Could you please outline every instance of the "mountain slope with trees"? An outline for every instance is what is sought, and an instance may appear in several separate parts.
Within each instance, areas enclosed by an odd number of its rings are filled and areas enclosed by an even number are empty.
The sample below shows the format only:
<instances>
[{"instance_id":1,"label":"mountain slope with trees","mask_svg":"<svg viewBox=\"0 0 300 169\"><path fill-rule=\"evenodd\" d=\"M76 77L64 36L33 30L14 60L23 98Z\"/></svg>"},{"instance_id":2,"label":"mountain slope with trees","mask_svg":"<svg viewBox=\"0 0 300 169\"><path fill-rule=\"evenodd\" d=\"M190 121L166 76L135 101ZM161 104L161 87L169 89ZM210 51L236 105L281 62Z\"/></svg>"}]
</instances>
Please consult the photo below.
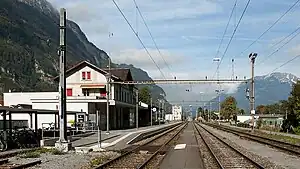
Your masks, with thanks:
<instances>
[{"instance_id":1,"label":"mountain slope with trees","mask_svg":"<svg viewBox=\"0 0 300 169\"><path fill-rule=\"evenodd\" d=\"M17 91L53 91L57 90L57 85L52 83L51 78L58 74L58 62L59 58L57 54L59 43L59 13L50 3L45 0L1 0L0 3L0 87L2 92L6 92L10 89ZM82 60L86 60L100 67L107 67L109 57L105 51L97 48L94 44L90 42L80 28L74 21L67 20L67 68ZM141 69L136 68L132 65L123 64L119 65L113 63L111 67L117 67L130 68L135 80L151 80L147 73ZM153 95L157 98L162 97L158 94L164 93L163 89L155 85L148 85Z\"/></svg>"}]
</instances>

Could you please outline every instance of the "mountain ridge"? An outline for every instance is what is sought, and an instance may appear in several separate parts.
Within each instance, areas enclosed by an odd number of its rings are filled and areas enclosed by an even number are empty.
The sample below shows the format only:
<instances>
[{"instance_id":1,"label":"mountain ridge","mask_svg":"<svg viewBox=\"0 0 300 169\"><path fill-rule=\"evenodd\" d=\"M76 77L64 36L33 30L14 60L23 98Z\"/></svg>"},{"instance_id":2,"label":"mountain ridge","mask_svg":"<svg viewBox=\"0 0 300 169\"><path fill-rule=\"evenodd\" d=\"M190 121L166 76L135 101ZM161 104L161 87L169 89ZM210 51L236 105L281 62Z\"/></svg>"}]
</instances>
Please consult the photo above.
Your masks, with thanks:
<instances>
[{"instance_id":1,"label":"mountain ridge","mask_svg":"<svg viewBox=\"0 0 300 169\"><path fill-rule=\"evenodd\" d=\"M59 45L59 11L53 7L51 3L45 0L0 0L0 46L0 89L5 92L12 88L19 91L33 91L37 90L44 91L52 91L57 90L57 85L52 83L51 78L58 74L59 66L58 67L59 58L57 52ZM67 55L67 67L73 65L82 60L86 60L102 68L108 65L109 56L104 50L100 49L91 42L88 39L78 24L71 20L67 20ZM130 69L133 73L135 80L144 79L150 80L151 78L144 70L137 68L132 65L125 64L121 64L121 67ZM165 92L159 87L153 84L151 87L154 93ZM119 64L112 64L112 67L119 67Z\"/></svg>"},{"instance_id":2,"label":"mountain ridge","mask_svg":"<svg viewBox=\"0 0 300 169\"><path fill-rule=\"evenodd\" d=\"M276 103L277 102L281 100L286 100L290 94L290 93L292 89L292 85L298 80L300 80L298 77L290 73L275 72L267 75L254 76L255 84L255 106L263 104L263 105ZM238 103L238 107L242 108L246 110L249 110L249 101L246 97L246 92L245 92L247 88L250 88L249 84L240 84L237 88L236 92L227 94L221 94L221 103L226 97L231 96L235 97ZM209 101L211 102L215 102L211 104L213 109L216 110L218 109L218 97L216 97Z\"/></svg>"}]
</instances>

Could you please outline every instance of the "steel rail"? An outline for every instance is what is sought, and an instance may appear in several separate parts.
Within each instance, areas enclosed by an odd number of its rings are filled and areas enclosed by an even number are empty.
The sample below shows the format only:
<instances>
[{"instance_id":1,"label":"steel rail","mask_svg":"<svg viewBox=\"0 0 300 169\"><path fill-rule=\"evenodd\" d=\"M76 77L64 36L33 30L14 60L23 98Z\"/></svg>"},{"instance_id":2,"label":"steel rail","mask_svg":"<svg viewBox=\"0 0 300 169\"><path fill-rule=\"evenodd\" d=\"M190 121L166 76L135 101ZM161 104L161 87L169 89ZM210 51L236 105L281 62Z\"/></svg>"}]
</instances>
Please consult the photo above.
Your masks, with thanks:
<instances>
[{"instance_id":1,"label":"steel rail","mask_svg":"<svg viewBox=\"0 0 300 169\"><path fill-rule=\"evenodd\" d=\"M255 166L260 169L264 169L264 167L253 160L244 154L240 152L240 151L233 147L229 144L220 138L215 134L210 131L199 124L196 124L203 129L211 135L215 137L216 139L220 141L224 144L228 146L229 148L233 150L247 160ZM224 168L223 166L222 168Z\"/></svg>"},{"instance_id":2,"label":"steel rail","mask_svg":"<svg viewBox=\"0 0 300 169\"><path fill-rule=\"evenodd\" d=\"M222 127L217 125L211 124L206 124L208 125L218 129L237 135L237 136L246 138L263 144L266 144L273 147L298 155L300 155L300 151L298 151L291 148L298 148L298 150L300 150L300 145L293 144L285 142L278 140L273 139L261 136L256 135L249 133L228 128L229 127L222 126Z\"/></svg>"},{"instance_id":3,"label":"steel rail","mask_svg":"<svg viewBox=\"0 0 300 169\"><path fill-rule=\"evenodd\" d=\"M145 168L148 163L160 152L166 147L164 146L168 146L166 145L173 140L188 124L189 123L185 123L185 125L178 131L169 139L155 152L147 159L144 161L145 162L136 168L139 169Z\"/></svg>"},{"instance_id":4,"label":"steel rail","mask_svg":"<svg viewBox=\"0 0 300 169\"><path fill-rule=\"evenodd\" d=\"M165 134L160 134L159 136L145 142L145 143L138 146L114 158L98 166L94 167L94 169L102 169L110 165L120 159L125 157L130 154L135 152L136 150L140 149L144 146L162 137ZM169 129L166 131L162 133L168 133L175 130L176 129L182 125L182 123L179 123L179 124L170 129Z\"/></svg>"}]
</instances>

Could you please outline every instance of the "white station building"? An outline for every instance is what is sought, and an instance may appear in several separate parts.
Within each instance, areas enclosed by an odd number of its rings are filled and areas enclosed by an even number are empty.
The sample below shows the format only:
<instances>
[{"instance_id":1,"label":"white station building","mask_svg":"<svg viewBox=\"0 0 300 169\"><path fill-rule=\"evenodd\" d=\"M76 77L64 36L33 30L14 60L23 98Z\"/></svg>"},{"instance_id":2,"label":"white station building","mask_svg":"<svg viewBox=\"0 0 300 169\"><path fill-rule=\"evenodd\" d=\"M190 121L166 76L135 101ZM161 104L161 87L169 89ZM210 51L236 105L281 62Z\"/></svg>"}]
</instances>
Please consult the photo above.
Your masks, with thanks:
<instances>
[{"instance_id":1,"label":"white station building","mask_svg":"<svg viewBox=\"0 0 300 169\"><path fill-rule=\"evenodd\" d=\"M177 121L182 119L182 106L179 106L175 105L173 106L172 107L172 114L166 114L165 119L165 120L172 121Z\"/></svg>"},{"instance_id":2,"label":"white station building","mask_svg":"<svg viewBox=\"0 0 300 169\"><path fill-rule=\"evenodd\" d=\"M106 106L107 102L106 97L106 88L107 81L106 74L108 74L108 70L99 68L96 66L86 61L83 61L66 71L66 79L67 111L85 112L84 121L95 121L97 110L100 115L99 120L100 118L101 129L106 129ZM136 89L133 85L115 84L111 84L111 93L109 102L110 106L110 113L109 117L110 121L110 129L121 129L130 127L131 124L135 115L135 105L136 101L134 93ZM4 93L4 106L18 105L21 104L31 105L33 109L37 109L58 110L59 106L58 100L59 92L10 92L8 93ZM111 81L131 81L133 80L129 69L110 69L111 77ZM38 115L38 128L42 128L42 123L53 123L57 120L54 114L50 115ZM29 114L12 114L12 119L17 120L29 120ZM68 115L67 121L75 119L74 115ZM148 105L140 104L140 108L148 107ZM53 80L58 81L58 76Z\"/></svg>"}]
</instances>

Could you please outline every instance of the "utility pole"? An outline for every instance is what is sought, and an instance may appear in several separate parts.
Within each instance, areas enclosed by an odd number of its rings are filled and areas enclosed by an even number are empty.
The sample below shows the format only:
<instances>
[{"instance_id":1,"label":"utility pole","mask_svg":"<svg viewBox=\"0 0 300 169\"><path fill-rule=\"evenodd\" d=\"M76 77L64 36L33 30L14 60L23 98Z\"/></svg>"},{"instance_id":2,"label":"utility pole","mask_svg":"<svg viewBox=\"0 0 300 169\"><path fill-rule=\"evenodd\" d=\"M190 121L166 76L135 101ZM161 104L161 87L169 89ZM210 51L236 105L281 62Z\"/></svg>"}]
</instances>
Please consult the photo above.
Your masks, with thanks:
<instances>
[{"instance_id":1,"label":"utility pole","mask_svg":"<svg viewBox=\"0 0 300 169\"><path fill-rule=\"evenodd\" d=\"M107 100L106 113L107 114L106 121L107 126L106 127L106 134L109 134L109 124L110 120L109 120L110 104L110 88L111 90L110 85L111 78L110 63L110 58L108 58L108 67L109 71L108 69L107 80L107 87L106 92L107 90L107 97L106 95Z\"/></svg>"},{"instance_id":2,"label":"utility pole","mask_svg":"<svg viewBox=\"0 0 300 169\"><path fill-rule=\"evenodd\" d=\"M255 60L257 56L257 53L250 53L249 56L251 63L251 87L250 100L249 98L250 103L250 107L252 119L251 118L252 124L252 132L254 129L254 122L255 106L255 100L254 85L254 68Z\"/></svg>"},{"instance_id":3,"label":"utility pole","mask_svg":"<svg viewBox=\"0 0 300 169\"><path fill-rule=\"evenodd\" d=\"M60 127L60 136L58 142L61 143L66 143L67 141L67 134L66 109L66 80L65 76L66 58L66 9L62 8L60 10L60 48L58 54L59 52L60 60L60 66L59 92L59 105Z\"/></svg>"},{"instance_id":4,"label":"utility pole","mask_svg":"<svg viewBox=\"0 0 300 169\"><path fill-rule=\"evenodd\" d=\"M150 115L151 113L150 117L151 123L151 127L153 124L153 116L152 103L153 99L152 101L152 96L150 99Z\"/></svg>"},{"instance_id":5,"label":"utility pole","mask_svg":"<svg viewBox=\"0 0 300 169\"><path fill-rule=\"evenodd\" d=\"M164 119L165 107L164 100L162 100L162 110L161 119Z\"/></svg>"},{"instance_id":6,"label":"utility pole","mask_svg":"<svg viewBox=\"0 0 300 169\"><path fill-rule=\"evenodd\" d=\"M158 105L159 109L158 114L159 112L158 117L159 117L158 122L160 126L160 121L161 107L160 101L159 99Z\"/></svg>"},{"instance_id":7,"label":"utility pole","mask_svg":"<svg viewBox=\"0 0 300 169\"><path fill-rule=\"evenodd\" d=\"M234 59L232 59L232 80L234 80Z\"/></svg>"},{"instance_id":8,"label":"utility pole","mask_svg":"<svg viewBox=\"0 0 300 169\"><path fill-rule=\"evenodd\" d=\"M138 105L139 107L139 102L138 98L139 92L137 88L136 93L136 127L138 130L138 121L139 119L138 114L139 108Z\"/></svg>"},{"instance_id":9,"label":"utility pole","mask_svg":"<svg viewBox=\"0 0 300 169\"><path fill-rule=\"evenodd\" d=\"M110 122L109 118L110 110L110 103L111 87L110 88L111 80L111 60L109 55L108 60L108 67L107 82L107 87L106 92L107 90L107 97L106 95L107 100L106 111L106 134L109 134L110 132ZM109 33L109 37L110 39L113 35L113 33Z\"/></svg>"},{"instance_id":10,"label":"utility pole","mask_svg":"<svg viewBox=\"0 0 300 169\"><path fill-rule=\"evenodd\" d=\"M60 32L60 47L58 53L60 60L59 85L59 106L60 128L60 132L59 140L55 143L55 147L60 151L66 152L70 150L71 148L71 143L68 143L67 138L67 116L66 111L67 113L66 104L66 80L65 76L66 70L65 72L66 62L66 9L62 8L60 10L60 28L59 26Z\"/></svg>"}]
</instances>

